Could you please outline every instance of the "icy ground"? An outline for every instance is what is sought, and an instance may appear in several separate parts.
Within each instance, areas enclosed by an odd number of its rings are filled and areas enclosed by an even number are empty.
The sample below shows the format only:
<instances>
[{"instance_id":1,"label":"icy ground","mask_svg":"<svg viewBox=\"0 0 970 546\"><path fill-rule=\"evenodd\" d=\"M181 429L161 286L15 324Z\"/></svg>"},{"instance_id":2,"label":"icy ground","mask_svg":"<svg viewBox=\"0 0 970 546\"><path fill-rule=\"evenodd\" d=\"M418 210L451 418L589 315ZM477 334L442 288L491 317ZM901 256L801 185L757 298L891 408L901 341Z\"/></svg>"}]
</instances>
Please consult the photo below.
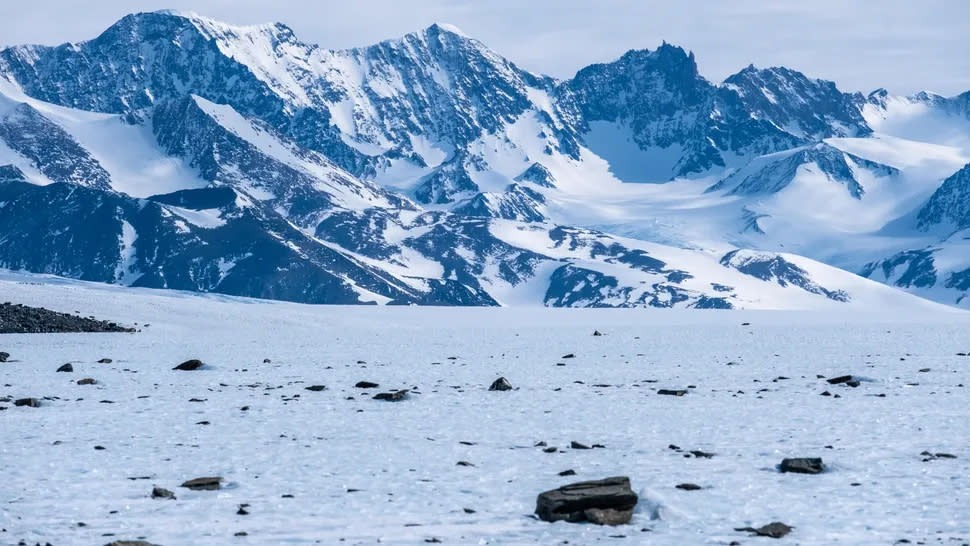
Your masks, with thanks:
<instances>
[{"instance_id":1,"label":"icy ground","mask_svg":"<svg viewBox=\"0 0 970 546\"><path fill-rule=\"evenodd\" d=\"M0 543L98 544L140 537L157 544L414 544L436 539L446 544L743 544L776 543L732 530L781 520L795 528L780 544L891 544L904 538L915 544L963 544L970 540L970 395L970 356L970 317L961 313L891 316L783 312L319 307L131 289L6 274L0 280L0 299L141 325L137 334L4 335L0 344L12 361L0 364L0 397L45 397L38 409L0 403ZM531 517L537 493L571 481L627 474L642 499L631 525L614 528L537 521ZM822 456L829 470L821 475L780 474L775 465L788 456ZM226 485L221 491L189 491L178 484L200 476L222 476ZM410 399L396 403L371 400L374 393L395 388L414 388ZM815 376L852 374L866 378L858 388L828 384ZM188 373L170 369L190 357L205 360L206 368ZM517 390L488 393L487 386L501 375ZM178 500L152 500L152 486L174 490ZM656 389L691 387L684 397L659 396ZM683 456L689 449L715 453L711 459ZM924 461L923 450L957 456ZM381 389L354 389L361 380L380 383ZM683 481L703 486L696 492L674 488ZM539 440L561 449L555 454L534 446ZM569 449L573 440L603 449ZM98 385L78 386L75 380L95 377ZM319 383L328 387L320 393L304 389ZM69 361L74 373L54 372ZM249 515L235 513L245 502Z\"/></svg>"}]
</instances>

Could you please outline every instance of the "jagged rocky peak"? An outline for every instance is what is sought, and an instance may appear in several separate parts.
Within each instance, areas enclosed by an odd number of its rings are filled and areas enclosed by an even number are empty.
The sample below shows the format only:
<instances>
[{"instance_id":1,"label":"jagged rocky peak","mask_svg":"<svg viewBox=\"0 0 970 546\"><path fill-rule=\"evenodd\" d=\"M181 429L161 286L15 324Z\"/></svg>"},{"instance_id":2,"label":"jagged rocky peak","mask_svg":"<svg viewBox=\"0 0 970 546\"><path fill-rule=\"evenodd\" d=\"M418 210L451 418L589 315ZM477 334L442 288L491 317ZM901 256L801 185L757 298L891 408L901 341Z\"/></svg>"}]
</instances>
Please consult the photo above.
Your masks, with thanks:
<instances>
[{"instance_id":1,"label":"jagged rocky peak","mask_svg":"<svg viewBox=\"0 0 970 546\"><path fill-rule=\"evenodd\" d=\"M934 193L929 200L918 213L918 228L925 230L941 225L954 230L961 230L970 227L970 163L946 179L943 183Z\"/></svg>"},{"instance_id":2,"label":"jagged rocky peak","mask_svg":"<svg viewBox=\"0 0 970 546\"><path fill-rule=\"evenodd\" d=\"M800 72L783 67L759 68L750 65L744 69L726 79L722 85L723 89L737 93L745 107L755 116L770 120L786 131L800 137L816 140L831 137L848 137L863 136L872 133L862 116L861 107L865 102L865 97L859 93L849 94L841 92L833 81L810 78Z\"/></svg>"},{"instance_id":3,"label":"jagged rocky peak","mask_svg":"<svg viewBox=\"0 0 970 546\"><path fill-rule=\"evenodd\" d=\"M708 192L727 190L733 195L755 195L776 193L786 188L801 175L820 175L827 181L844 185L851 196L860 200L865 192L863 171L867 171L872 177L887 177L899 175L898 169L850 154L826 143L819 144L757 158L748 165L728 176L709 188Z\"/></svg>"}]
</instances>

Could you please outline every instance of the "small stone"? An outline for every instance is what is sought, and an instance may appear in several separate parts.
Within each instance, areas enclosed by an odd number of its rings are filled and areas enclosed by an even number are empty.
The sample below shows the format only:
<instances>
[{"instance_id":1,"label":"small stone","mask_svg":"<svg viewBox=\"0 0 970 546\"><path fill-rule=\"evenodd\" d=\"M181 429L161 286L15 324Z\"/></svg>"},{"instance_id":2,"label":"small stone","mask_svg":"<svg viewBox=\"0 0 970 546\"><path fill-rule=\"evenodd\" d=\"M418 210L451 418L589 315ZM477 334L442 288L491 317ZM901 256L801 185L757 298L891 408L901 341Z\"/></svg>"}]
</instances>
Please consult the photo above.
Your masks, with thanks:
<instances>
[{"instance_id":1,"label":"small stone","mask_svg":"<svg viewBox=\"0 0 970 546\"><path fill-rule=\"evenodd\" d=\"M603 334L597 330L594 330L593 334L591 335L596 336L602 336Z\"/></svg>"},{"instance_id":2,"label":"small stone","mask_svg":"<svg viewBox=\"0 0 970 546\"><path fill-rule=\"evenodd\" d=\"M305 387L305 390L316 392L319 392L327 389L325 385L313 385L311 386Z\"/></svg>"},{"instance_id":3,"label":"small stone","mask_svg":"<svg viewBox=\"0 0 970 546\"><path fill-rule=\"evenodd\" d=\"M73 368L72 364L68 363L66 363L57 368L56 372L61 372L70 373L74 371Z\"/></svg>"},{"instance_id":4,"label":"small stone","mask_svg":"<svg viewBox=\"0 0 970 546\"><path fill-rule=\"evenodd\" d=\"M114 361L112 359L108 358L103 358L99 360L98 359L98 363L103 364L110 364Z\"/></svg>"},{"instance_id":5,"label":"small stone","mask_svg":"<svg viewBox=\"0 0 970 546\"><path fill-rule=\"evenodd\" d=\"M550 446L543 449L543 452L548 453L556 453L558 450L558 448L554 446Z\"/></svg>"},{"instance_id":6,"label":"small stone","mask_svg":"<svg viewBox=\"0 0 970 546\"><path fill-rule=\"evenodd\" d=\"M488 390L491 391L505 391L512 390L513 388L510 382L504 377L500 377L493 382L490 386Z\"/></svg>"},{"instance_id":7,"label":"small stone","mask_svg":"<svg viewBox=\"0 0 970 546\"><path fill-rule=\"evenodd\" d=\"M780 466L780 471L784 473L791 472L791 473L818 474L824 472L824 465L821 458L784 458Z\"/></svg>"},{"instance_id":8,"label":"small stone","mask_svg":"<svg viewBox=\"0 0 970 546\"><path fill-rule=\"evenodd\" d=\"M84 378L79 380L75 383L78 385L92 385L97 383L95 379L91 378Z\"/></svg>"},{"instance_id":9,"label":"small stone","mask_svg":"<svg viewBox=\"0 0 970 546\"><path fill-rule=\"evenodd\" d=\"M461 460L463 461L458 461L455 466L471 467L476 466L472 463L467 461Z\"/></svg>"},{"instance_id":10,"label":"small stone","mask_svg":"<svg viewBox=\"0 0 970 546\"><path fill-rule=\"evenodd\" d=\"M696 458L713 458L715 454L713 453L707 452L700 450L691 450L690 453Z\"/></svg>"},{"instance_id":11,"label":"small stone","mask_svg":"<svg viewBox=\"0 0 970 546\"><path fill-rule=\"evenodd\" d=\"M396 391L380 393L374 396L373 399L378 400L382 400L392 402L396 402L404 400L408 397L409 390L406 389Z\"/></svg>"},{"instance_id":12,"label":"small stone","mask_svg":"<svg viewBox=\"0 0 970 546\"><path fill-rule=\"evenodd\" d=\"M248 533L244 531L240 531L233 534L235 535L233 536L242 537L248 536Z\"/></svg>"},{"instance_id":13,"label":"small stone","mask_svg":"<svg viewBox=\"0 0 970 546\"><path fill-rule=\"evenodd\" d=\"M590 446L581 443L576 441L571 441L570 447L573 449L577 449L582 450L590 449Z\"/></svg>"},{"instance_id":14,"label":"small stone","mask_svg":"<svg viewBox=\"0 0 970 546\"><path fill-rule=\"evenodd\" d=\"M203 362L197 359L193 359L184 362L180 364L173 368L173 370L189 371L193 371L198 369L203 366Z\"/></svg>"},{"instance_id":15,"label":"small stone","mask_svg":"<svg viewBox=\"0 0 970 546\"><path fill-rule=\"evenodd\" d=\"M567 469L558 473L559 476L564 476L562 477L576 475L575 471L571 469Z\"/></svg>"},{"instance_id":16,"label":"small stone","mask_svg":"<svg viewBox=\"0 0 970 546\"><path fill-rule=\"evenodd\" d=\"M175 494L171 491L164 488L158 487L154 487L151 493L151 498L156 499L168 499L175 500L176 498Z\"/></svg>"},{"instance_id":17,"label":"small stone","mask_svg":"<svg viewBox=\"0 0 970 546\"><path fill-rule=\"evenodd\" d=\"M221 481L224 479L220 477L201 477L184 482L181 486L193 490L217 490L221 488Z\"/></svg>"},{"instance_id":18,"label":"small stone","mask_svg":"<svg viewBox=\"0 0 970 546\"><path fill-rule=\"evenodd\" d=\"M828 379L826 380L830 384L837 384L846 383L853 380L853 376L849 375L840 376Z\"/></svg>"},{"instance_id":19,"label":"small stone","mask_svg":"<svg viewBox=\"0 0 970 546\"><path fill-rule=\"evenodd\" d=\"M264 358L263 361L264 364L268 364L272 363L271 359L267 358Z\"/></svg>"},{"instance_id":20,"label":"small stone","mask_svg":"<svg viewBox=\"0 0 970 546\"><path fill-rule=\"evenodd\" d=\"M687 394L687 390L679 389L680 390L665 389L661 389L657 391L657 395L662 395L679 396L677 397L683 396Z\"/></svg>"},{"instance_id":21,"label":"small stone","mask_svg":"<svg viewBox=\"0 0 970 546\"><path fill-rule=\"evenodd\" d=\"M238 515L249 515L249 511L247 509L249 506L249 504L240 504L236 513Z\"/></svg>"},{"instance_id":22,"label":"small stone","mask_svg":"<svg viewBox=\"0 0 970 546\"><path fill-rule=\"evenodd\" d=\"M98 450L103 450L107 449L105 447L100 445L97 445L93 447L95 448L93 449Z\"/></svg>"},{"instance_id":23,"label":"small stone","mask_svg":"<svg viewBox=\"0 0 970 546\"><path fill-rule=\"evenodd\" d=\"M792 527L780 522L773 522L758 528L745 527L743 528L736 528L735 531L741 531L752 532L756 536L760 536L774 538L782 538L792 531Z\"/></svg>"},{"instance_id":24,"label":"small stone","mask_svg":"<svg viewBox=\"0 0 970 546\"><path fill-rule=\"evenodd\" d=\"M566 354L561 357L563 359L570 359L575 358L575 354L571 353Z\"/></svg>"},{"instance_id":25,"label":"small stone","mask_svg":"<svg viewBox=\"0 0 970 546\"><path fill-rule=\"evenodd\" d=\"M35 398L21 398L23 399L18 399L14 401L14 405L20 407L29 407L36 408L41 406L40 402Z\"/></svg>"},{"instance_id":26,"label":"small stone","mask_svg":"<svg viewBox=\"0 0 970 546\"><path fill-rule=\"evenodd\" d=\"M702 489L702 487L698 485L691 483L682 483L675 486L677 487L675 488L687 491L693 491Z\"/></svg>"},{"instance_id":27,"label":"small stone","mask_svg":"<svg viewBox=\"0 0 970 546\"><path fill-rule=\"evenodd\" d=\"M354 385L357 388L366 389L370 389L379 387L378 383L367 381L360 381Z\"/></svg>"},{"instance_id":28,"label":"small stone","mask_svg":"<svg viewBox=\"0 0 970 546\"><path fill-rule=\"evenodd\" d=\"M9 353L0 351L0 362L7 362L10 356L10 354Z\"/></svg>"},{"instance_id":29,"label":"small stone","mask_svg":"<svg viewBox=\"0 0 970 546\"><path fill-rule=\"evenodd\" d=\"M469 508L463 508L463 511L467 514L472 514L476 513L476 510Z\"/></svg>"}]
</instances>

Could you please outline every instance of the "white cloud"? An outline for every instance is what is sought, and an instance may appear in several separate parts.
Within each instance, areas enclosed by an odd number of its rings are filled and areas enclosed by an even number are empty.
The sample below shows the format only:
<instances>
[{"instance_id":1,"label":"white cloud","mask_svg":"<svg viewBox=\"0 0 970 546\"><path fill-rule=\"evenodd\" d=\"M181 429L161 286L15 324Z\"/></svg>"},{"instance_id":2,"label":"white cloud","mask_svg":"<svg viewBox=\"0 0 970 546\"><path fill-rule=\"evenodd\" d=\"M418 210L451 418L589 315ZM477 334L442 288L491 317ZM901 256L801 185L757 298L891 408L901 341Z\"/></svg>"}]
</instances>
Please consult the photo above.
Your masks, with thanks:
<instances>
[{"instance_id":1,"label":"white cloud","mask_svg":"<svg viewBox=\"0 0 970 546\"><path fill-rule=\"evenodd\" d=\"M33 0L29 2L0 2L0 39L7 44L76 41L91 38L128 12L171 8L190 10L238 24L278 21L291 26L303 40L334 48L365 45L416 30L436 21L451 22L527 69L566 78L588 63L613 60L630 48L654 48L663 40L694 50L703 75L717 81L751 63L760 66L785 65L813 76L836 80L844 90L869 91L879 86L904 94L927 88L948 95L970 90L970 2L959 0L902 1L816 0L809 2L766 0L643 1L633 0L493 0L485 3L477 0L278 0L271 4L262 0L104 0L97 2L70 0Z\"/></svg>"}]
</instances>

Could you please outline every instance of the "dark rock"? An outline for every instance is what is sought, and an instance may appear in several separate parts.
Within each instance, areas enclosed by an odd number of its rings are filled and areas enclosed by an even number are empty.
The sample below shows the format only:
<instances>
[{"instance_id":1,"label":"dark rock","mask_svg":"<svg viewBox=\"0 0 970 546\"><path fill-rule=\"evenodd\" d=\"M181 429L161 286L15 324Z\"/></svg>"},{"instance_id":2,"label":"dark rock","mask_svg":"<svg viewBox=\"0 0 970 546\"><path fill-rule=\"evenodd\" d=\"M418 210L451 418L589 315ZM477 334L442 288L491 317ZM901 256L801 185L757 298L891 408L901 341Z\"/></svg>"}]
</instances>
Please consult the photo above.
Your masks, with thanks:
<instances>
[{"instance_id":1,"label":"dark rock","mask_svg":"<svg viewBox=\"0 0 970 546\"><path fill-rule=\"evenodd\" d=\"M21 398L23 399L18 399L14 401L14 406L22 406L36 408L41 406L40 402L35 398Z\"/></svg>"},{"instance_id":2,"label":"dark rock","mask_svg":"<svg viewBox=\"0 0 970 546\"><path fill-rule=\"evenodd\" d=\"M571 449L576 449L583 450L590 449L590 446L581 443L576 441L572 441L570 445Z\"/></svg>"},{"instance_id":3,"label":"dark rock","mask_svg":"<svg viewBox=\"0 0 970 546\"><path fill-rule=\"evenodd\" d=\"M106 546L159 546L157 545L146 541L140 540L119 540L106 544Z\"/></svg>"},{"instance_id":4,"label":"dark rock","mask_svg":"<svg viewBox=\"0 0 970 546\"><path fill-rule=\"evenodd\" d=\"M814 474L818 474L824 472L824 465L821 458L784 458L780 466L780 471L784 473L789 472L793 473Z\"/></svg>"},{"instance_id":5,"label":"dark rock","mask_svg":"<svg viewBox=\"0 0 970 546\"><path fill-rule=\"evenodd\" d=\"M463 508L463 511L467 514L472 514L476 513L476 510L469 508Z\"/></svg>"},{"instance_id":6,"label":"dark rock","mask_svg":"<svg viewBox=\"0 0 970 546\"><path fill-rule=\"evenodd\" d=\"M575 471L571 469L567 469L558 473L558 475L563 477L576 475Z\"/></svg>"},{"instance_id":7,"label":"dark rock","mask_svg":"<svg viewBox=\"0 0 970 546\"><path fill-rule=\"evenodd\" d=\"M266 364L270 364L272 362L271 359L267 358L265 358L264 360L263 358L263 363Z\"/></svg>"},{"instance_id":8,"label":"dark rock","mask_svg":"<svg viewBox=\"0 0 970 546\"><path fill-rule=\"evenodd\" d=\"M193 371L198 369L203 366L203 362L197 359L193 359L186 361L173 368L173 370L189 371Z\"/></svg>"},{"instance_id":9,"label":"dark rock","mask_svg":"<svg viewBox=\"0 0 970 546\"><path fill-rule=\"evenodd\" d=\"M57 368L56 372L65 372L70 373L74 371L73 368L72 364L68 363L66 363Z\"/></svg>"},{"instance_id":10,"label":"dark rock","mask_svg":"<svg viewBox=\"0 0 970 546\"><path fill-rule=\"evenodd\" d=\"M571 353L566 354L561 357L563 359L568 359L575 358L575 354Z\"/></svg>"},{"instance_id":11,"label":"dark rock","mask_svg":"<svg viewBox=\"0 0 970 546\"><path fill-rule=\"evenodd\" d=\"M693 491L702 489L702 487L698 485L690 483L682 483L675 486L677 487L675 488L687 491Z\"/></svg>"},{"instance_id":12,"label":"dark rock","mask_svg":"<svg viewBox=\"0 0 970 546\"><path fill-rule=\"evenodd\" d=\"M201 477L184 482L181 486L193 490L217 490L221 488L221 481L224 480L220 477Z\"/></svg>"},{"instance_id":13,"label":"dark rock","mask_svg":"<svg viewBox=\"0 0 970 546\"><path fill-rule=\"evenodd\" d=\"M51 310L3 302L0 306L0 334L5 333L80 333L103 332L134 332L134 328L125 328L111 322L51 311Z\"/></svg>"},{"instance_id":14,"label":"dark rock","mask_svg":"<svg viewBox=\"0 0 970 546\"><path fill-rule=\"evenodd\" d=\"M780 522L773 522L758 528L747 527L737 528L734 531L751 532L756 536L760 536L774 538L781 538L791 532L792 527Z\"/></svg>"},{"instance_id":15,"label":"dark rock","mask_svg":"<svg viewBox=\"0 0 970 546\"><path fill-rule=\"evenodd\" d=\"M7 362L10 356L10 354L9 353L0 351L0 362Z\"/></svg>"},{"instance_id":16,"label":"dark rock","mask_svg":"<svg viewBox=\"0 0 970 546\"><path fill-rule=\"evenodd\" d=\"M78 385L92 385L97 383L95 379L91 378L84 378L79 380L75 383Z\"/></svg>"},{"instance_id":17,"label":"dark rock","mask_svg":"<svg viewBox=\"0 0 970 546\"><path fill-rule=\"evenodd\" d=\"M691 450L690 453L696 458L706 458L708 459L714 457L714 453L707 452L700 450Z\"/></svg>"},{"instance_id":18,"label":"dark rock","mask_svg":"<svg viewBox=\"0 0 970 546\"><path fill-rule=\"evenodd\" d=\"M98 363L105 364L110 364L114 361L112 359L108 358L103 358L99 360L98 359Z\"/></svg>"},{"instance_id":19,"label":"dark rock","mask_svg":"<svg viewBox=\"0 0 970 546\"><path fill-rule=\"evenodd\" d=\"M843 375L845 376L840 376L828 379L826 380L830 384L837 384L846 383L853 380L853 375Z\"/></svg>"},{"instance_id":20,"label":"dark rock","mask_svg":"<svg viewBox=\"0 0 970 546\"><path fill-rule=\"evenodd\" d=\"M327 389L325 385L313 385L311 386L305 387L305 390L316 392L319 392Z\"/></svg>"},{"instance_id":21,"label":"dark rock","mask_svg":"<svg viewBox=\"0 0 970 546\"><path fill-rule=\"evenodd\" d=\"M856 380L853 380L845 382L846 385L853 388L856 388L860 386L861 382Z\"/></svg>"},{"instance_id":22,"label":"dark rock","mask_svg":"<svg viewBox=\"0 0 970 546\"><path fill-rule=\"evenodd\" d=\"M409 391L410 390L406 389L396 391L380 393L374 396L373 399L378 400L382 400L391 402L395 402L405 400L408 396Z\"/></svg>"},{"instance_id":23,"label":"dark rock","mask_svg":"<svg viewBox=\"0 0 970 546\"><path fill-rule=\"evenodd\" d=\"M360 381L355 384L355 388L368 389L380 387L378 383L367 381Z\"/></svg>"},{"instance_id":24,"label":"dark rock","mask_svg":"<svg viewBox=\"0 0 970 546\"><path fill-rule=\"evenodd\" d=\"M601 480L574 483L542 493L538 496L535 513L544 521L589 522L604 525L621 525L629 522L639 498L631 489L628 477L612 477Z\"/></svg>"},{"instance_id":25,"label":"dark rock","mask_svg":"<svg viewBox=\"0 0 970 546\"><path fill-rule=\"evenodd\" d=\"M603 334L597 330L594 330L593 335L594 336L602 336Z\"/></svg>"},{"instance_id":26,"label":"dark rock","mask_svg":"<svg viewBox=\"0 0 970 546\"><path fill-rule=\"evenodd\" d=\"M512 390L513 388L510 382L504 377L500 377L493 382L490 386L488 390L491 391L505 391Z\"/></svg>"},{"instance_id":27,"label":"dark rock","mask_svg":"<svg viewBox=\"0 0 970 546\"><path fill-rule=\"evenodd\" d=\"M559 449L555 446L551 446L543 449L543 452L548 453L556 453Z\"/></svg>"},{"instance_id":28,"label":"dark rock","mask_svg":"<svg viewBox=\"0 0 970 546\"><path fill-rule=\"evenodd\" d=\"M661 389L657 391L658 396L659 395L684 396L687 392L687 390L681 390Z\"/></svg>"},{"instance_id":29,"label":"dark rock","mask_svg":"<svg viewBox=\"0 0 970 546\"><path fill-rule=\"evenodd\" d=\"M158 499L170 499L175 500L176 498L173 492L164 488L158 487L154 487L151 493L151 498Z\"/></svg>"},{"instance_id":30,"label":"dark rock","mask_svg":"<svg viewBox=\"0 0 970 546\"><path fill-rule=\"evenodd\" d=\"M93 449L98 450L103 450L107 449L105 447L100 445L97 445L93 447L95 448Z\"/></svg>"},{"instance_id":31,"label":"dark rock","mask_svg":"<svg viewBox=\"0 0 970 546\"><path fill-rule=\"evenodd\" d=\"M472 463L467 461L461 460L463 461L458 461L455 466L471 467L476 466Z\"/></svg>"},{"instance_id":32,"label":"dark rock","mask_svg":"<svg viewBox=\"0 0 970 546\"><path fill-rule=\"evenodd\" d=\"M240 504L236 513L238 515L249 515L249 511L246 509L251 505L247 504Z\"/></svg>"}]
</instances>

